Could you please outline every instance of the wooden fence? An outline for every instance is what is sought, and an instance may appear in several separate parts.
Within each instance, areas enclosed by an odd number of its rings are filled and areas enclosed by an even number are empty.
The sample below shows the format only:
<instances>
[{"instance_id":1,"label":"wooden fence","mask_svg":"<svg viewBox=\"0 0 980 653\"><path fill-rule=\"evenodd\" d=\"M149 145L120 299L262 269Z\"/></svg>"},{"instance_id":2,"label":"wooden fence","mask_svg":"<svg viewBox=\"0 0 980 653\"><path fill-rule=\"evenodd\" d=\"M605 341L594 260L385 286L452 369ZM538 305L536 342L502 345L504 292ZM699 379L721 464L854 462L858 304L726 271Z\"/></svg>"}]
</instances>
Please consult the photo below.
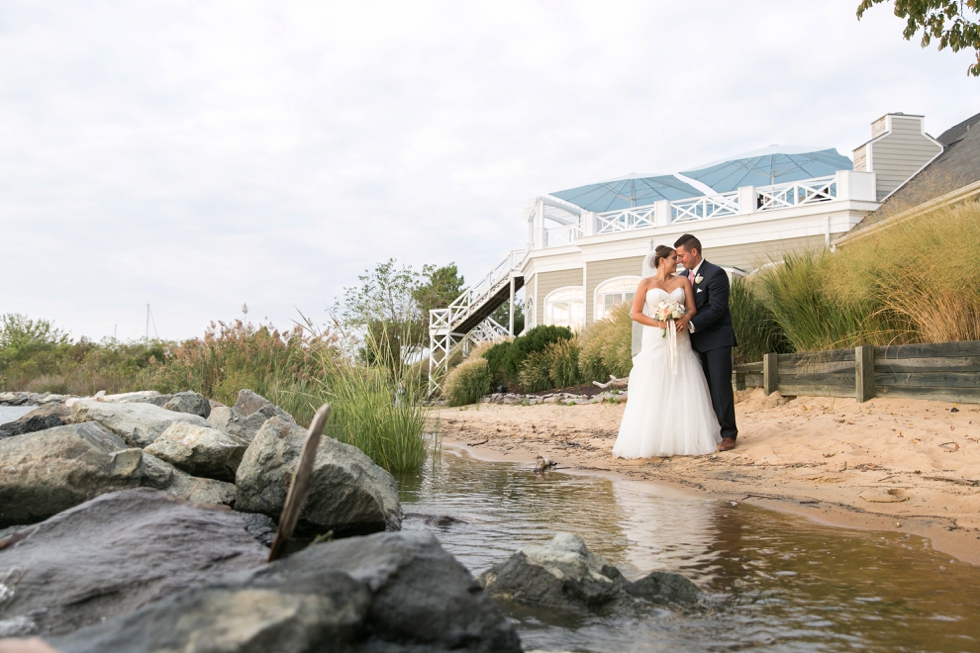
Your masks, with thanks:
<instances>
[{"instance_id":1,"label":"wooden fence","mask_svg":"<svg viewBox=\"0 0 980 653\"><path fill-rule=\"evenodd\" d=\"M861 346L850 349L790 354L766 354L763 362L735 365L733 379L736 389L763 387L767 394L777 390L784 395L806 395L854 397L861 403L875 397L900 397L972 403L980 403L980 341L906 345L882 347Z\"/></svg>"}]
</instances>

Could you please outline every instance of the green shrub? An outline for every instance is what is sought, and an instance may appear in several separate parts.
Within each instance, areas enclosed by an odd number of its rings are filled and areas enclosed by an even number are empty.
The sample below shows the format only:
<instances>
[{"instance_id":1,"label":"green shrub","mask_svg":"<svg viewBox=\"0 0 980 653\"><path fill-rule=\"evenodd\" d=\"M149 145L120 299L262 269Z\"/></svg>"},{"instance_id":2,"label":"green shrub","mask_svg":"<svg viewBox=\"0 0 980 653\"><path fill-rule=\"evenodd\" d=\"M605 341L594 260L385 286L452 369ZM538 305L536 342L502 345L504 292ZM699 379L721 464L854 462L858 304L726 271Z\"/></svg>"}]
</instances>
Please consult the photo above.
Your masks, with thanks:
<instances>
[{"instance_id":1,"label":"green shrub","mask_svg":"<svg viewBox=\"0 0 980 653\"><path fill-rule=\"evenodd\" d=\"M513 341L503 341L492 346L481 355L487 362L488 370L490 377L491 387L495 388L501 385L514 385L513 379L508 379L505 375L504 369Z\"/></svg>"},{"instance_id":2,"label":"green shrub","mask_svg":"<svg viewBox=\"0 0 980 653\"><path fill-rule=\"evenodd\" d=\"M491 392L491 377L487 360L481 356L471 356L455 367L446 377L443 384L443 392L450 406L459 406L471 404L477 402L485 395Z\"/></svg>"},{"instance_id":3,"label":"green shrub","mask_svg":"<svg viewBox=\"0 0 980 653\"><path fill-rule=\"evenodd\" d=\"M570 328L547 325L543 325L531 329L526 333L514 339L511 344L503 363L503 377L510 381L519 380L519 375L524 361L531 353L543 351L550 343L573 338Z\"/></svg>"},{"instance_id":4,"label":"green shrub","mask_svg":"<svg viewBox=\"0 0 980 653\"><path fill-rule=\"evenodd\" d=\"M578 368L580 351L577 339L560 340L548 346L544 351L550 362L549 376L554 388L565 388L579 385L580 377Z\"/></svg>"},{"instance_id":5,"label":"green shrub","mask_svg":"<svg viewBox=\"0 0 980 653\"><path fill-rule=\"evenodd\" d=\"M734 351L735 363L761 361L765 353L791 353L793 349L775 315L752 290L751 282L743 278L736 277L731 281L730 306L735 334L738 344Z\"/></svg>"},{"instance_id":6,"label":"green shrub","mask_svg":"<svg viewBox=\"0 0 980 653\"><path fill-rule=\"evenodd\" d=\"M562 339L547 345L544 350L530 353L522 365L519 375L519 383L526 392L535 392L559 388L573 387L581 383L578 369L580 352L577 340L574 338L570 340Z\"/></svg>"},{"instance_id":7,"label":"green shrub","mask_svg":"<svg viewBox=\"0 0 980 653\"><path fill-rule=\"evenodd\" d=\"M518 376L518 382L525 392L537 392L555 388L550 376L551 358L547 351L532 352L525 358Z\"/></svg>"}]
</instances>

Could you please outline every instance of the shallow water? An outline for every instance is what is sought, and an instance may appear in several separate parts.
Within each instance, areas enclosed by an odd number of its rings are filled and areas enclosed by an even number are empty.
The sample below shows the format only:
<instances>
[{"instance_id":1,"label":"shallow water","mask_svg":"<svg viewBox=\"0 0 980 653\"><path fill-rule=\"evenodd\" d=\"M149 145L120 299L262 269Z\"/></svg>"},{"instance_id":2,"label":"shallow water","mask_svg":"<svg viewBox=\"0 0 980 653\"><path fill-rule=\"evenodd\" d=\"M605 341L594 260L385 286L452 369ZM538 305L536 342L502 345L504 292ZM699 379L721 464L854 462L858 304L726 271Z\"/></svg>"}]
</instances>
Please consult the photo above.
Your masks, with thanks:
<instances>
[{"instance_id":1,"label":"shallow water","mask_svg":"<svg viewBox=\"0 0 980 653\"><path fill-rule=\"evenodd\" d=\"M639 651L739 651L763 648L768 651L980 651L980 567L959 562L931 549L926 539L901 534L853 531L818 525L803 519L733 502L686 497L648 484L550 472L539 476L526 464L479 462L457 449L446 449L431 458L421 475L399 478L406 530L434 530L443 545L476 575L527 543L547 541L558 531L575 532L631 579L655 570L678 571L696 582L708 593L707 610L688 612L657 610L648 615L599 618L563 625L548 624L530 615L515 615L525 648L616 653Z\"/></svg>"},{"instance_id":2,"label":"shallow water","mask_svg":"<svg viewBox=\"0 0 980 653\"><path fill-rule=\"evenodd\" d=\"M12 421L13 421L37 408L39 406L34 405L32 406L0 406L0 425Z\"/></svg>"}]
</instances>

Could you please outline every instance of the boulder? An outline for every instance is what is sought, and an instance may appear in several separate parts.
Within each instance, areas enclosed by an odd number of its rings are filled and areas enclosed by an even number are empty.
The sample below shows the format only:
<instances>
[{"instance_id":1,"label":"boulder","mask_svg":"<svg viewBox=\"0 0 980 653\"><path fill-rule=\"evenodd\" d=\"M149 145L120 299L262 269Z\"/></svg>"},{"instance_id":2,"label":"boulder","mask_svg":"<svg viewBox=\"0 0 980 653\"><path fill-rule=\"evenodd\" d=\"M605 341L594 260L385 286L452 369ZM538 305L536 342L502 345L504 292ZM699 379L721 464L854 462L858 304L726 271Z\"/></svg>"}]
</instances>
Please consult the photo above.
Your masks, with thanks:
<instances>
[{"instance_id":1,"label":"boulder","mask_svg":"<svg viewBox=\"0 0 980 653\"><path fill-rule=\"evenodd\" d=\"M186 391L174 395L161 406L164 408L171 411L197 415L205 419L210 415L211 407L209 400L196 392Z\"/></svg>"},{"instance_id":2,"label":"boulder","mask_svg":"<svg viewBox=\"0 0 980 653\"><path fill-rule=\"evenodd\" d=\"M16 620L21 624L19 635L65 633L133 610L181 590L205 584L230 572L262 566L269 552L249 534L243 516L231 511L190 506L164 493L147 489L135 489L104 495L70 509L15 534L0 545L0 572L6 600L0 601L0 623Z\"/></svg>"},{"instance_id":3,"label":"boulder","mask_svg":"<svg viewBox=\"0 0 980 653\"><path fill-rule=\"evenodd\" d=\"M268 419L275 417L291 422L295 421L291 415L279 408L263 397L251 391L242 389L239 393L238 400L234 407L218 406L212 406L208 420L212 427L220 431L241 437L250 442Z\"/></svg>"},{"instance_id":4,"label":"boulder","mask_svg":"<svg viewBox=\"0 0 980 653\"><path fill-rule=\"evenodd\" d=\"M176 594L134 612L49 640L62 653L148 653L162 651L188 651L213 653L344 651L349 653L426 652L519 653L522 649L514 627L475 583L469 572L444 550L429 533L380 534L315 545L275 563Z\"/></svg>"},{"instance_id":5,"label":"boulder","mask_svg":"<svg viewBox=\"0 0 980 653\"><path fill-rule=\"evenodd\" d=\"M248 389L242 389L239 392L234 408L244 416L248 416L260 411L275 411L284 412L267 399ZM274 417L274 413L267 416Z\"/></svg>"},{"instance_id":6,"label":"boulder","mask_svg":"<svg viewBox=\"0 0 980 653\"><path fill-rule=\"evenodd\" d=\"M145 403L103 402L92 400L77 400L71 406L72 413L71 422L78 423L92 421L98 422L127 441L132 446L144 447L150 444L174 422L180 421L199 426L208 427L208 422L200 416L170 411L154 405Z\"/></svg>"},{"instance_id":7,"label":"boulder","mask_svg":"<svg viewBox=\"0 0 980 653\"><path fill-rule=\"evenodd\" d=\"M645 577L627 585L627 592L632 596L655 603L664 604L692 604L698 601L701 592L697 585L679 573L654 571Z\"/></svg>"},{"instance_id":8,"label":"boulder","mask_svg":"<svg viewBox=\"0 0 980 653\"><path fill-rule=\"evenodd\" d=\"M339 537L399 529L402 523L395 479L357 448L324 436L317 452L307 498L300 516L298 532L310 534L332 531ZM295 471L306 430L291 422L274 416L265 423L247 448L237 472L235 506L237 510L263 513L278 520L292 475Z\"/></svg>"},{"instance_id":9,"label":"boulder","mask_svg":"<svg viewBox=\"0 0 980 653\"><path fill-rule=\"evenodd\" d=\"M526 546L507 560L483 573L477 580L494 599L536 606L573 611L594 611L622 598L626 582L618 570L600 557L588 551L584 542L579 536L567 533L559 533L545 546Z\"/></svg>"},{"instance_id":10,"label":"boulder","mask_svg":"<svg viewBox=\"0 0 980 653\"><path fill-rule=\"evenodd\" d=\"M244 439L204 426L198 426L182 422L174 422L150 444L144 450L149 453L192 475L234 482L236 472L248 444Z\"/></svg>"},{"instance_id":11,"label":"boulder","mask_svg":"<svg viewBox=\"0 0 980 653\"><path fill-rule=\"evenodd\" d=\"M63 426L0 440L0 527L37 522L104 493L139 486L141 482L141 451L128 448L124 441L98 423L88 422Z\"/></svg>"},{"instance_id":12,"label":"boulder","mask_svg":"<svg viewBox=\"0 0 980 653\"><path fill-rule=\"evenodd\" d=\"M667 572L655 572L635 582L627 581L618 569L588 550L583 540L577 535L559 532L546 546L526 546L506 560L480 575L478 581L495 600L574 613L593 612L603 613L625 603L636 603L633 599L641 599L645 602L690 604L698 600L699 590L695 584L681 575Z\"/></svg>"},{"instance_id":13,"label":"boulder","mask_svg":"<svg viewBox=\"0 0 980 653\"><path fill-rule=\"evenodd\" d=\"M13 421L0 425L0 437L9 437L66 425L72 411L60 403L47 403Z\"/></svg>"},{"instance_id":14,"label":"boulder","mask_svg":"<svg viewBox=\"0 0 980 653\"><path fill-rule=\"evenodd\" d=\"M142 450L140 473L142 486L165 491L176 497L193 504L221 504L229 506L234 505L236 489L233 484L212 479L192 476Z\"/></svg>"}]
</instances>

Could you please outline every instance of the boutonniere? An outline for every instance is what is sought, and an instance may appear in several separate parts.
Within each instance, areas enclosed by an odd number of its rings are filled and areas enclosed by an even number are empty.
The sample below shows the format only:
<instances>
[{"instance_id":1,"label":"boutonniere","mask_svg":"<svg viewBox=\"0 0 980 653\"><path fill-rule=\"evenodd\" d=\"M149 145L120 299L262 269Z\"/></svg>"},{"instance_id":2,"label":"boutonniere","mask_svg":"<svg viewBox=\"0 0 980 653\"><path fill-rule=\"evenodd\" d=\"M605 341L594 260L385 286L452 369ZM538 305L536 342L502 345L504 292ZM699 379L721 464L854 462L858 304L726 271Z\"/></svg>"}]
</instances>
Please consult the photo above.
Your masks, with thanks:
<instances>
[{"instance_id":1,"label":"boutonniere","mask_svg":"<svg viewBox=\"0 0 980 653\"><path fill-rule=\"evenodd\" d=\"M702 282L703 278L701 275L697 275L694 279L694 283L696 284L700 284Z\"/></svg>"}]
</instances>

